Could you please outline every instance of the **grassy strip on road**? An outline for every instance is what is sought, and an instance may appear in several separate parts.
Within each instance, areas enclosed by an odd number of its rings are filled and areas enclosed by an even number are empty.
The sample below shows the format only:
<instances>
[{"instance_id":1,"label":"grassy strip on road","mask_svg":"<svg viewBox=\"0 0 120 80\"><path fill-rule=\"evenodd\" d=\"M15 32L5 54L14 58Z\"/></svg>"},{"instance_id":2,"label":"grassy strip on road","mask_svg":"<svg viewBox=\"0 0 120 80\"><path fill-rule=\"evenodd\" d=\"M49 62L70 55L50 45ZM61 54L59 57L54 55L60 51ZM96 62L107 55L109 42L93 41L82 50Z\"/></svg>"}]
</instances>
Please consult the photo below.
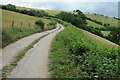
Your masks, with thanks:
<instances>
[{"instance_id":1,"label":"grassy strip on road","mask_svg":"<svg viewBox=\"0 0 120 80\"><path fill-rule=\"evenodd\" d=\"M3 69L2 69L2 74L0 74L0 79L2 77L2 79L5 79L7 74L15 68L14 67L16 67L18 63L25 55L28 50L34 47L35 44L42 39L42 38L50 34L50 33L53 33L54 31L44 35L42 37L40 37L33 42L34 42L29 45L28 47L27 47L19 53L18 54L15 58L13 62L11 62L11 64L7 66L3 67ZM58 28L57 30L59 30L62 27ZM56 31L56 30L55 31Z\"/></svg>"},{"instance_id":2,"label":"grassy strip on road","mask_svg":"<svg viewBox=\"0 0 120 80\"><path fill-rule=\"evenodd\" d=\"M48 34L44 35L41 37L40 37L37 39L27 47L22 51L19 53L18 54L15 58L14 60L10 65L3 67L2 72L2 78L6 78L6 76L10 71L14 69L15 66L17 66L18 62L24 57L26 52L30 49L33 48L36 43L41 39L46 36L50 34L49 32Z\"/></svg>"}]
</instances>

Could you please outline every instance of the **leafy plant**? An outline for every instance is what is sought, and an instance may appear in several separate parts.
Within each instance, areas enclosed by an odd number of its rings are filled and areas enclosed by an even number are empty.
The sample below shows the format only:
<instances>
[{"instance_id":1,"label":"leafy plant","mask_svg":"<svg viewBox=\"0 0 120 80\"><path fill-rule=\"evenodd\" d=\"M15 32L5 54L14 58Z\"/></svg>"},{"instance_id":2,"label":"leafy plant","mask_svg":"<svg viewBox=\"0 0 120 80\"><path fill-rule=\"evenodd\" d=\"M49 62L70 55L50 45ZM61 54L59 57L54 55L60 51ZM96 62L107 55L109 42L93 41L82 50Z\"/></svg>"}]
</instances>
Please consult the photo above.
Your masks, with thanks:
<instances>
[{"instance_id":1,"label":"leafy plant","mask_svg":"<svg viewBox=\"0 0 120 80\"><path fill-rule=\"evenodd\" d=\"M95 43L92 39L82 33L84 32L74 26L70 24L63 22L65 21L57 20L60 22L64 24L64 25L66 24L68 25L64 30L57 34L53 42L51 47L50 62L50 67L51 77L54 78L82 78L101 79L107 78L114 79L118 78L119 74L118 73L118 51L117 47L110 47L104 44L105 43L99 44L99 42Z\"/></svg>"}]
</instances>

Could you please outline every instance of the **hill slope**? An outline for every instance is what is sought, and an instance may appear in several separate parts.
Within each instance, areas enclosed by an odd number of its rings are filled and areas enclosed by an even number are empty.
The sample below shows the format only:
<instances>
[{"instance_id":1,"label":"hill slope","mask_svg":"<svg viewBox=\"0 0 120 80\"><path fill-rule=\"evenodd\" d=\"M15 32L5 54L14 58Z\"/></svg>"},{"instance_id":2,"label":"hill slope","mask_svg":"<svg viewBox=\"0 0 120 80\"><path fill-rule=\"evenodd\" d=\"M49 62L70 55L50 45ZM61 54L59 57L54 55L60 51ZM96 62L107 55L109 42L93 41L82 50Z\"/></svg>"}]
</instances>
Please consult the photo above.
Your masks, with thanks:
<instances>
[{"instance_id":1,"label":"hill slope","mask_svg":"<svg viewBox=\"0 0 120 80\"><path fill-rule=\"evenodd\" d=\"M54 78L94 78L92 79L99 78L116 78L118 77L117 68L118 64L117 59L118 61L117 57L118 53L117 49L117 45L108 41L102 38L97 36L85 31L75 27L75 26L68 24L62 23L68 26L63 30L63 31L56 35L56 36L53 43L52 44L51 49L50 60L50 65L51 77Z\"/></svg>"},{"instance_id":2,"label":"hill slope","mask_svg":"<svg viewBox=\"0 0 120 80\"><path fill-rule=\"evenodd\" d=\"M26 15L14 12L1 9L3 10L1 10L2 12L2 16L0 16L1 19L2 17L2 36L3 36L2 40L3 42L1 46L0 47L4 47L12 42L13 42L19 39L20 38L30 35L34 33L42 31L41 30L41 29L36 27L35 23L37 20L41 20L45 22L45 24L49 24L51 21L47 19L38 18L31 16ZM50 27L45 26L45 30L50 29L54 28L53 27L52 25L51 27L49 26Z\"/></svg>"},{"instance_id":3,"label":"hill slope","mask_svg":"<svg viewBox=\"0 0 120 80\"><path fill-rule=\"evenodd\" d=\"M46 12L50 15L54 16L60 13L61 12L63 11L61 10L49 10L37 9L32 8L20 7L17 6L16 9L24 10L28 10L32 9L37 10L42 10ZM67 12L74 13L70 11L65 11L63 12Z\"/></svg>"},{"instance_id":4,"label":"hill slope","mask_svg":"<svg viewBox=\"0 0 120 80\"><path fill-rule=\"evenodd\" d=\"M85 15L89 18L96 20L105 24L110 24L110 26L118 26L118 20L113 18L102 16L97 14L95 15L96 14L85 13Z\"/></svg>"}]
</instances>

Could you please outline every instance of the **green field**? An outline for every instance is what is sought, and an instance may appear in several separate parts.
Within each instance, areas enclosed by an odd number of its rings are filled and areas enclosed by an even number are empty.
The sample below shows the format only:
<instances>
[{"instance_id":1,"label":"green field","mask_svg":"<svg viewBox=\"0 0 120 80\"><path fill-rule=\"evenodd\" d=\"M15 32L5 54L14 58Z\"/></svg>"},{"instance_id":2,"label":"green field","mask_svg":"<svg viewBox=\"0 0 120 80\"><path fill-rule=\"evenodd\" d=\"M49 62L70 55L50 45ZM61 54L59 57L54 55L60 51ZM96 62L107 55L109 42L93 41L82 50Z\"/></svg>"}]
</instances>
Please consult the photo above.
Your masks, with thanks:
<instances>
[{"instance_id":1,"label":"green field","mask_svg":"<svg viewBox=\"0 0 120 80\"><path fill-rule=\"evenodd\" d=\"M111 31L100 31L105 35L103 36L108 36Z\"/></svg>"},{"instance_id":2,"label":"green field","mask_svg":"<svg viewBox=\"0 0 120 80\"><path fill-rule=\"evenodd\" d=\"M52 16L56 15L62 11L57 10L59 11L55 10L43 10L44 11L48 13L50 14L48 15L54 15ZM33 9L35 8L31 8L21 7L15 7L18 9L23 10L28 10ZM34 9L36 10L41 10L43 9Z\"/></svg>"},{"instance_id":3,"label":"green field","mask_svg":"<svg viewBox=\"0 0 120 80\"><path fill-rule=\"evenodd\" d=\"M51 75L49 75L53 78L90 78L114 78L118 77L118 72L117 74L118 69L118 67L117 69L118 64L117 60L118 61L117 57L118 53L117 45L108 41L107 41L104 39L88 32L80 29L70 24L69 25L67 24L65 29L56 35L56 37L55 37L51 47L50 60L50 69Z\"/></svg>"},{"instance_id":4,"label":"green field","mask_svg":"<svg viewBox=\"0 0 120 80\"><path fill-rule=\"evenodd\" d=\"M118 20L117 20L113 18L107 17L107 18L104 16L99 15L97 14L98 15L87 13L85 13L86 16L90 18L101 22L106 24L110 24L110 26L118 26Z\"/></svg>"},{"instance_id":5,"label":"green field","mask_svg":"<svg viewBox=\"0 0 120 80\"><path fill-rule=\"evenodd\" d=\"M87 20L87 25L90 26L94 27L95 28L104 28L104 26L97 24L96 23L89 20ZM101 31L103 35L104 36L108 36L111 31Z\"/></svg>"},{"instance_id":6,"label":"green field","mask_svg":"<svg viewBox=\"0 0 120 80\"><path fill-rule=\"evenodd\" d=\"M37 20L41 20L47 25L44 30L46 30L54 28L54 26L49 26L46 24L48 24L53 21L46 19L38 18L31 16L26 15L14 12L5 10L1 10L2 12L2 16L0 16L1 19L2 17L2 34L3 38L2 39L2 43L1 47L4 47L9 44L23 37L30 35L34 33L40 32L41 30L42 29L38 28L37 27L35 24L35 23Z\"/></svg>"},{"instance_id":7,"label":"green field","mask_svg":"<svg viewBox=\"0 0 120 80\"><path fill-rule=\"evenodd\" d=\"M100 28L104 27L104 26L97 24L96 23L89 20L87 20L87 25L89 26L93 26L95 28Z\"/></svg>"},{"instance_id":8,"label":"green field","mask_svg":"<svg viewBox=\"0 0 120 80\"><path fill-rule=\"evenodd\" d=\"M54 16L60 13L61 11L62 13L62 10L42 10L45 11L46 12L50 15ZM28 10L33 9L35 8L31 8L21 7L15 7L18 9L23 10ZM67 12L74 13L70 11L65 11L63 12ZM34 9L36 10L41 10L43 9Z\"/></svg>"}]
</instances>

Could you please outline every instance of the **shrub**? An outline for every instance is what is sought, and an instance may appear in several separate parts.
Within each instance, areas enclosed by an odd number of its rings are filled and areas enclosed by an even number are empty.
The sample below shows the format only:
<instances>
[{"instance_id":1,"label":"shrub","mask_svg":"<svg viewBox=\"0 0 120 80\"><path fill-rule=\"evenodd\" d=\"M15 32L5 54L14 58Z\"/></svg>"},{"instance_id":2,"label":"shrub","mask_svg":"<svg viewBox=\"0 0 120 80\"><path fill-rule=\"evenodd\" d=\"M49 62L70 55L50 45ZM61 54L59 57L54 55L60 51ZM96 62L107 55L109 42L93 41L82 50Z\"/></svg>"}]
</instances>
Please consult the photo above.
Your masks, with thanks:
<instances>
[{"instance_id":1,"label":"shrub","mask_svg":"<svg viewBox=\"0 0 120 80\"><path fill-rule=\"evenodd\" d=\"M35 22L36 25L41 28L42 32L44 29L45 23L41 20L39 20Z\"/></svg>"}]
</instances>

